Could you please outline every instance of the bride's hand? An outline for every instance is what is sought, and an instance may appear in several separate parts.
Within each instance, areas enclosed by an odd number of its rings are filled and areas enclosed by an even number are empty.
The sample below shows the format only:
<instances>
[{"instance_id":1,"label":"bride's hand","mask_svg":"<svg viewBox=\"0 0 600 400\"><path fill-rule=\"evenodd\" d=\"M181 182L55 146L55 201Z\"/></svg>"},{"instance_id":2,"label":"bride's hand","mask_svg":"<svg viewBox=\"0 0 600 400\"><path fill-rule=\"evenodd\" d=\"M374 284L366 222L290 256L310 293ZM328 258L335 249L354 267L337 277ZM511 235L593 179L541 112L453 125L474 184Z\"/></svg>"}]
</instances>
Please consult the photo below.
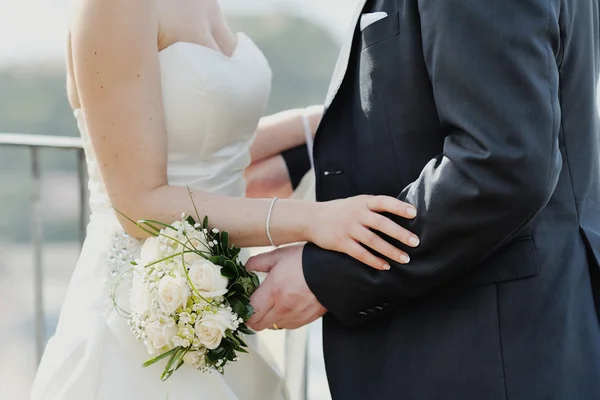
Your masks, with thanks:
<instances>
[{"instance_id":1,"label":"bride's hand","mask_svg":"<svg viewBox=\"0 0 600 400\"><path fill-rule=\"evenodd\" d=\"M389 263L383 259L376 256L366 249L362 244L394 261L405 264L411 260L408 255L388 242L372 231L378 231L411 247L416 247L419 243L418 237L380 213L389 213L412 220L416 215L416 209L411 205L389 196L375 196L363 195L345 199L319 203L314 220L309 223L308 234L312 242L323 248L344 253L376 269L383 270L390 269Z\"/></svg>"}]
</instances>

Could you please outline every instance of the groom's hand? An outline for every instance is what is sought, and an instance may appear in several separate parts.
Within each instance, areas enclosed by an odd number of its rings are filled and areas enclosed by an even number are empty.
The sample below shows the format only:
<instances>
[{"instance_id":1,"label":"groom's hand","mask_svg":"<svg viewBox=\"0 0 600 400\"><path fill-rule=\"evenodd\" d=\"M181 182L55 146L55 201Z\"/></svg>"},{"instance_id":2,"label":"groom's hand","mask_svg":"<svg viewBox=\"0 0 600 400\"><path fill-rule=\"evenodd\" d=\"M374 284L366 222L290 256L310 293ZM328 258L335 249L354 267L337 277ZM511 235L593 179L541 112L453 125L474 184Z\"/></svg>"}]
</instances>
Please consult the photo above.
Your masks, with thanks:
<instances>
[{"instance_id":1,"label":"groom's hand","mask_svg":"<svg viewBox=\"0 0 600 400\"><path fill-rule=\"evenodd\" d=\"M259 272L269 272L268 276L251 297L251 303L255 309L255 313L248 322L249 327L257 331L273 327L275 323L278 328L295 329L312 322L320 317L327 311L318 301L307 285L303 274L302 263L303 244L283 248L256 256L251 258L246 265L249 270Z\"/></svg>"}]
</instances>

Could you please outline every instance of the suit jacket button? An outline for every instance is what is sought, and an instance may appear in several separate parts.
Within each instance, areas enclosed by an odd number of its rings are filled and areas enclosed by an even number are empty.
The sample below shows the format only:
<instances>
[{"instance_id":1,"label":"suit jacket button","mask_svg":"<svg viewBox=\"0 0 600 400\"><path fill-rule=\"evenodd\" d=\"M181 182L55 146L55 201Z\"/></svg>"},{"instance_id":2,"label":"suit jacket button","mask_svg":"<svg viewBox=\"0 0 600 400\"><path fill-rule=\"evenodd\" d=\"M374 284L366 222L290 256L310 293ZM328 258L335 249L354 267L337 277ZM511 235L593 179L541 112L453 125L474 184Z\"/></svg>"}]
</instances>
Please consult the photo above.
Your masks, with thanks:
<instances>
[{"instance_id":1,"label":"suit jacket button","mask_svg":"<svg viewBox=\"0 0 600 400\"><path fill-rule=\"evenodd\" d=\"M357 314L360 316L366 316L368 315L365 311L361 311Z\"/></svg>"}]
</instances>

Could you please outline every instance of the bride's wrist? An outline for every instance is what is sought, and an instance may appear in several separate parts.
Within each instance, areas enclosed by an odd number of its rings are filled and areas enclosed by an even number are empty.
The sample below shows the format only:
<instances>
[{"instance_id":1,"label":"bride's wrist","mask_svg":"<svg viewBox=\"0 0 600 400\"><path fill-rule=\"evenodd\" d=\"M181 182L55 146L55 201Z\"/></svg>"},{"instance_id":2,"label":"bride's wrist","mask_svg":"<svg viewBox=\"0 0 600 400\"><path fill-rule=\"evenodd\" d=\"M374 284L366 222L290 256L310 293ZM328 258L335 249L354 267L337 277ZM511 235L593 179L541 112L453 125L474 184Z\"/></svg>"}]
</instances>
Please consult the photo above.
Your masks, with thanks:
<instances>
[{"instance_id":1,"label":"bride's wrist","mask_svg":"<svg viewBox=\"0 0 600 400\"><path fill-rule=\"evenodd\" d=\"M315 202L301 201L300 203L302 206L301 210L299 214L300 217L297 223L299 227L299 235L300 237L299 242L309 242L313 241L317 218L319 203Z\"/></svg>"},{"instance_id":2,"label":"bride's wrist","mask_svg":"<svg viewBox=\"0 0 600 400\"><path fill-rule=\"evenodd\" d=\"M296 200L281 199L274 203L270 215L269 222L268 220L270 237L276 245L288 244L290 243L311 241L313 235L318 203Z\"/></svg>"}]
</instances>

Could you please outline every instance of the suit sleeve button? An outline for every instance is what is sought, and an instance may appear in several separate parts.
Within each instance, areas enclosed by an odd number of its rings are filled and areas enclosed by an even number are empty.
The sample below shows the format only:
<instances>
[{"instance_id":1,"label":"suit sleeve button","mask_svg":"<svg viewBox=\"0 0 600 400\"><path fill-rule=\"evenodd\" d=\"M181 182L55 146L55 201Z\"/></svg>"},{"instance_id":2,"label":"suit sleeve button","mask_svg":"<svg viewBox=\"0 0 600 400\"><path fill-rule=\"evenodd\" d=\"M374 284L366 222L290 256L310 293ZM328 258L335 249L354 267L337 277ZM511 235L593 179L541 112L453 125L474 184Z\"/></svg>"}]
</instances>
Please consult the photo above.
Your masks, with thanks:
<instances>
[{"instance_id":1,"label":"suit sleeve button","mask_svg":"<svg viewBox=\"0 0 600 400\"><path fill-rule=\"evenodd\" d=\"M357 314L360 316L366 316L368 315L367 312L363 311L361 311Z\"/></svg>"},{"instance_id":2,"label":"suit sleeve button","mask_svg":"<svg viewBox=\"0 0 600 400\"><path fill-rule=\"evenodd\" d=\"M380 306L377 306L373 308L377 311L383 311L384 308Z\"/></svg>"}]
</instances>

